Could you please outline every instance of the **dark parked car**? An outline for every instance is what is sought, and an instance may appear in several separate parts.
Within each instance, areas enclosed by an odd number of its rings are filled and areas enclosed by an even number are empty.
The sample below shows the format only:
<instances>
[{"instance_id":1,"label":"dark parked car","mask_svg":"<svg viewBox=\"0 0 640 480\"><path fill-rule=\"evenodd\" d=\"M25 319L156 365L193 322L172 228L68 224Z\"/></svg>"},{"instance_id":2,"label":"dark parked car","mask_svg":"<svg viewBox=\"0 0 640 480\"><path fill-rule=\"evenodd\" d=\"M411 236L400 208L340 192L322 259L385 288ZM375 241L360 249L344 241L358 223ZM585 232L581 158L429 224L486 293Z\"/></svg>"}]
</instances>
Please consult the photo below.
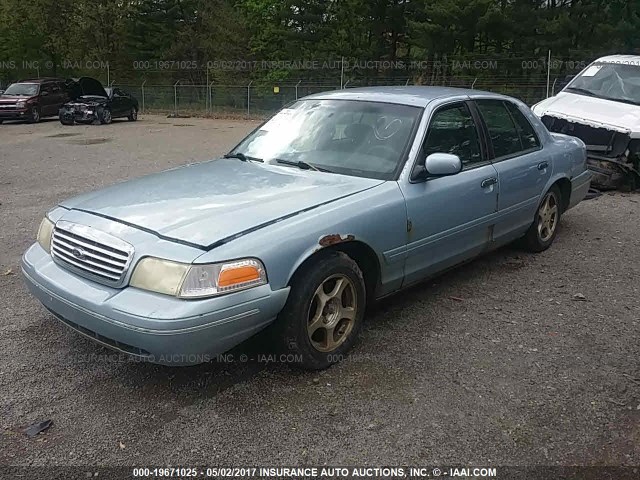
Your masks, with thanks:
<instances>
[{"instance_id":1,"label":"dark parked car","mask_svg":"<svg viewBox=\"0 0 640 480\"><path fill-rule=\"evenodd\" d=\"M138 107L138 101L131 95L118 88L104 88L99 81L90 77L83 77L74 81L72 88L73 100L66 103L59 109L59 116L60 122L65 125L72 125L76 123L92 123L97 120L102 124L110 124L113 118L126 117L130 121L137 121Z\"/></svg>"},{"instance_id":2,"label":"dark parked car","mask_svg":"<svg viewBox=\"0 0 640 480\"><path fill-rule=\"evenodd\" d=\"M60 107L72 98L67 81L57 78L39 78L23 80L10 85L0 96L0 124L5 120L26 120L32 123L38 123L41 118L57 115Z\"/></svg>"}]
</instances>

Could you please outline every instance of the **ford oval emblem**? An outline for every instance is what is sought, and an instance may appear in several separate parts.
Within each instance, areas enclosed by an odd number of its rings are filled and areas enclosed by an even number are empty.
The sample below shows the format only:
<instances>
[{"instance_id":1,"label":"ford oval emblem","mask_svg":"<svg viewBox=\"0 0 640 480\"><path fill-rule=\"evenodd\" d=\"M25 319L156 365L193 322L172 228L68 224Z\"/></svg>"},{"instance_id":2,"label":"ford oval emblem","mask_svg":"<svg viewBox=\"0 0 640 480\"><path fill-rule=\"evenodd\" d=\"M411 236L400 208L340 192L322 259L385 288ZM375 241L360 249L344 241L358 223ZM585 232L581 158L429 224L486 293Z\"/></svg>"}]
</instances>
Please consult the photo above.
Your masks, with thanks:
<instances>
[{"instance_id":1,"label":"ford oval emblem","mask_svg":"<svg viewBox=\"0 0 640 480\"><path fill-rule=\"evenodd\" d=\"M78 259L80 260L84 260L86 258L86 254L85 251L80 248L77 247L72 250L72 252L73 256Z\"/></svg>"}]
</instances>

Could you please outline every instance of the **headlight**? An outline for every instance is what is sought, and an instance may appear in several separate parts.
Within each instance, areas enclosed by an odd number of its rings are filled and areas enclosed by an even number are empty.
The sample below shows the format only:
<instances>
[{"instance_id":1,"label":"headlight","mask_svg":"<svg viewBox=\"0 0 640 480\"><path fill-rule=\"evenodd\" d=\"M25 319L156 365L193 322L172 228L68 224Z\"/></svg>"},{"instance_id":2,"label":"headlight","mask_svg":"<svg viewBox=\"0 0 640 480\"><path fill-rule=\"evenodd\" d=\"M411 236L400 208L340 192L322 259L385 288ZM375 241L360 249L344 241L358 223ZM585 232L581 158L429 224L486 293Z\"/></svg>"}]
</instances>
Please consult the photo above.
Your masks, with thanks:
<instances>
[{"instance_id":1,"label":"headlight","mask_svg":"<svg viewBox=\"0 0 640 480\"><path fill-rule=\"evenodd\" d=\"M27 103L27 101L25 100L18 100L16 103L16 107L19 108L25 108Z\"/></svg>"},{"instance_id":2,"label":"headlight","mask_svg":"<svg viewBox=\"0 0 640 480\"><path fill-rule=\"evenodd\" d=\"M44 249L48 252L50 252L51 239L54 226L54 223L52 222L45 216L42 221L39 227L37 235L37 240L40 245Z\"/></svg>"},{"instance_id":3,"label":"headlight","mask_svg":"<svg viewBox=\"0 0 640 480\"><path fill-rule=\"evenodd\" d=\"M244 259L212 264L199 264L189 265L151 257L147 257L141 260L136 266L130 281L131 286L147 290L183 298L200 298L214 296L247 289L267 283L266 271L263 264L258 259Z\"/></svg>"}]
</instances>

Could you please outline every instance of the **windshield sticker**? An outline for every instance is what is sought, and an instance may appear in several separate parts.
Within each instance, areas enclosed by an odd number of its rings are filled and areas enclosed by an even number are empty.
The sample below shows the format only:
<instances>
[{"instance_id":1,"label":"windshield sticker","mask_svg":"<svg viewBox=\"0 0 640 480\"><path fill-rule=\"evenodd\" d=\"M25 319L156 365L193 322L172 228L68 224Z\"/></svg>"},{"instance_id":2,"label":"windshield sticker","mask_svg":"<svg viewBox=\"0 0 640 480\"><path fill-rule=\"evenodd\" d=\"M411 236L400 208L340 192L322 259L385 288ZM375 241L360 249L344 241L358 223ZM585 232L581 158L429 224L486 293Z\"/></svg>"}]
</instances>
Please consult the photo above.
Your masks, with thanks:
<instances>
[{"instance_id":1,"label":"windshield sticker","mask_svg":"<svg viewBox=\"0 0 640 480\"><path fill-rule=\"evenodd\" d=\"M600 70L603 66L595 65L588 68L585 71L582 75L584 77L592 77L596 75Z\"/></svg>"}]
</instances>

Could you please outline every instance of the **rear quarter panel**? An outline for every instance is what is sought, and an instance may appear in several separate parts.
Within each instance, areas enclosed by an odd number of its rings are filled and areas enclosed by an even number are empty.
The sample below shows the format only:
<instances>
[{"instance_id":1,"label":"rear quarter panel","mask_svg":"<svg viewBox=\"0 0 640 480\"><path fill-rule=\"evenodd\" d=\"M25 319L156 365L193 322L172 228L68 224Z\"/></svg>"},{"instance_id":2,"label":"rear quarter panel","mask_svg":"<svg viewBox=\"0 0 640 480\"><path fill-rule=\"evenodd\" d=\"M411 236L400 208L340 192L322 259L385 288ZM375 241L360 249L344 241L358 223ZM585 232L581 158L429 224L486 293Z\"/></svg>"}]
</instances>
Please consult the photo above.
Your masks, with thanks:
<instances>
[{"instance_id":1,"label":"rear quarter panel","mask_svg":"<svg viewBox=\"0 0 640 480\"><path fill-rule=\"evenodd\" d=\"M587 170L586 159L586 145L579 139L566 135L549 132L542 122L533 112L528 106L521 102L517 102L523 112L534 127L543 144L543 148L551 158L552 173L541 195L547 192L552 185L564 179L571 181L583 174Z\"/></svg>"}]
</instances>

